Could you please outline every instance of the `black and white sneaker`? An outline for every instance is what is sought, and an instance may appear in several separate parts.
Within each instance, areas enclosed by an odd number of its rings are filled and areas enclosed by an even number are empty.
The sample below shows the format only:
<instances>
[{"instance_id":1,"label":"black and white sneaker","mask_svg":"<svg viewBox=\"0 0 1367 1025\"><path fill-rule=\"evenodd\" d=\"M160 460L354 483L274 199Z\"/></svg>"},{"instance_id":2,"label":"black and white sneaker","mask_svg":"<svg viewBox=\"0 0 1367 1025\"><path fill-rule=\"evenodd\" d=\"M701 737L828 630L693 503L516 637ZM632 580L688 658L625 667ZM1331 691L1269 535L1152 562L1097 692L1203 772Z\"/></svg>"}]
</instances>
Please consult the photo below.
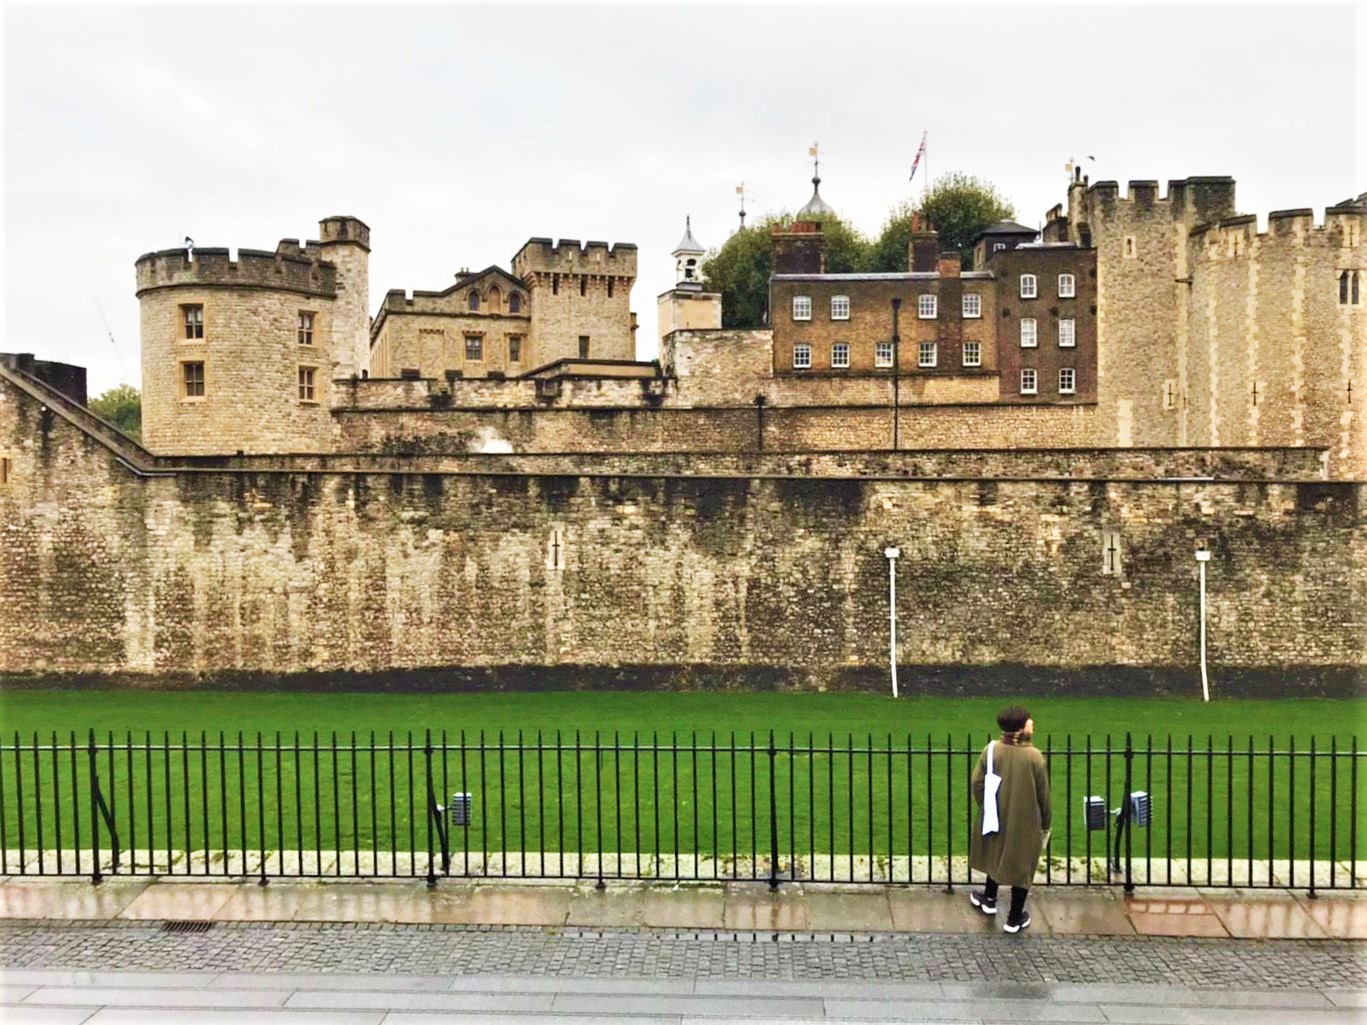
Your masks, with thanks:
<instances>
[{"instance_id":1,"label":"black and white sneaker","mask_svg":"<svg viewBox=\"0 0 1367 1025\"><path fill-rule=\"evenodd\" d=\"M1015 934L1029 927L1031 920L1029 913L1026 911L1021 914L1020 918L1013 920L1009 915L1004 927L1005 933Z\"/></svg>"},{"instance_id":2,"label":"black and white sneaker","mask_svg":"<svg viewBox=\"0 0 1367 1025\"><path fill-rule=\"evenodd\" d=\"M975 890L970 892L970 901L972 905L986 915L993 916L997 914L997 904L996 899L987 897L984 891L980 890Z\"/></svg>"}]
</instances>

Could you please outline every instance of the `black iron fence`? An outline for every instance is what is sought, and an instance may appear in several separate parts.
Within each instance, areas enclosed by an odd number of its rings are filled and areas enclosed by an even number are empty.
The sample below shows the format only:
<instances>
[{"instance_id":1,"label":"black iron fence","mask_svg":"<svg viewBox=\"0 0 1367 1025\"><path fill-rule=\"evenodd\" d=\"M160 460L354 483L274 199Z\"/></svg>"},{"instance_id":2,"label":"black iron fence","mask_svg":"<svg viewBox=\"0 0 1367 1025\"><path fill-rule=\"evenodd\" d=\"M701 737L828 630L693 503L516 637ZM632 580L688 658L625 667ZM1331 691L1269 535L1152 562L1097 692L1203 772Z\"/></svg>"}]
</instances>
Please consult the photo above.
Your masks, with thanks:
<instances>
[{"instance_id":1,"label":"black iron fence","mask_svg":"<svg viewBox=\"0 0 1367 1025\"><path fill-rule=\"evenodd\" d=\"M0 875L169 876L255 878L424 878L434 886L441 877L697 880L961 884L969 882L967 855L974 810L969 780L986 738L760 737L523 734L242 736L16 737L0 747ZM1358 888L1358 831L1361 755L1354 737L1347 746L1184 738L1127 738L1067 738L1043 747L1050 769L1055 821L1037 879L1049 884Z\"/></svg>"}]
</instances>

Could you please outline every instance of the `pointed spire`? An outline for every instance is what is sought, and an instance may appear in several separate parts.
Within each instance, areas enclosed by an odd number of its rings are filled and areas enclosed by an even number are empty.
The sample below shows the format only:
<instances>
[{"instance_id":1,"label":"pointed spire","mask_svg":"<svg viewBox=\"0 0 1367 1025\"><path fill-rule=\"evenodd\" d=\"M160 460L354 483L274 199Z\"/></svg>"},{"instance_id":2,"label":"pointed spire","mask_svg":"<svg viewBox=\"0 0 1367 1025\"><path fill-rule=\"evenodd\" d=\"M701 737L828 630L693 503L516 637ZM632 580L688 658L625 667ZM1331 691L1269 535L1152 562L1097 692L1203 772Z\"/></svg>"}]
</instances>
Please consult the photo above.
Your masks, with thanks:
<instances>
[{"instance_id":1,"label":"pointed spire","mask_svg":"<svg viewBox=\"0 0 1367 1025\"><path fill-rule=\"evenodd\" d=\"M819 187L821 180L819 173L819 145L815 141L809 149L809 155L813 158L814 170L812 181L813 187L813 195L804 207L798 211L797 218L817 220L835 216L835 211L819 196Z\"/></svg>"},{"instance_id":2,"label":"pointed spire","mask_svg":"<svg viewBox=\"0 0 1367 1025\"><path fill-rule=\"evenodd\" d=\"M672 255L691 254L702 254L707 251L696 241L691 232L691 216L686 216L686 227L685 234L674 250Z\"/></svg>"}]
</instances>

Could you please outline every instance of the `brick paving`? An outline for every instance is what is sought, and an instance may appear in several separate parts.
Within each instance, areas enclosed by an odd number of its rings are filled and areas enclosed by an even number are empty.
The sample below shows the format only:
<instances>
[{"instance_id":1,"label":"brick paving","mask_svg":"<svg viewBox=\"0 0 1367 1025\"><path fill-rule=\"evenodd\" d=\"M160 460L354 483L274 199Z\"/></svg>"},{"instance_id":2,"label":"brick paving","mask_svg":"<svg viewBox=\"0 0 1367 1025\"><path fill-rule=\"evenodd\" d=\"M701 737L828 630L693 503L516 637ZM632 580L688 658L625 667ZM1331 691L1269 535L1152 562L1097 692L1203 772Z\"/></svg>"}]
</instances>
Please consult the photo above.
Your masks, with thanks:
<instances>
[{"instance_id":1,"label":"brick paving","mask_svg":"<svg viewBox=\"0 0 1367 1025\"><path fill-rule=\"evenodd\" d=\"M1362 989L1367 983L1361 944L1341 941L1240 940L1148 937L1006 936L998 934L921 934L748 932L342 923L216 923L208 932L185 934L164 932L160 923L128 921L61 923L11 920L0 924L0 964L9 969L282 972L540 976L564 978L849 980L1174 985L1227 989Z\"/></svg>"}]
</instances>

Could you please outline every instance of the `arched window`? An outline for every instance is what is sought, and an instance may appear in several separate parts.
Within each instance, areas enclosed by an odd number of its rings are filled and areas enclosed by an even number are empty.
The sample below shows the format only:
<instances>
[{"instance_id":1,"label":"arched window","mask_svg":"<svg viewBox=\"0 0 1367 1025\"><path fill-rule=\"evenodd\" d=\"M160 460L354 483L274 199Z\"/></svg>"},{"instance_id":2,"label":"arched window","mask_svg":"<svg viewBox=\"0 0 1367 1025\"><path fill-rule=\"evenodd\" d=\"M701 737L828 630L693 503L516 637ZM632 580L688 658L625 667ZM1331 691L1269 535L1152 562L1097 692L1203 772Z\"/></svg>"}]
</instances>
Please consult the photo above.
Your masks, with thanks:
<instances>
[{"instance_id":1,"label":"arched window","mask_svg":"<svg viewBox=\"0 0 1367 1025\"><path fill-rule=\"evenodd\" d=\"M689 258L685 263L684 279L688 281L693 281L696 277L696 272L697 260L693 258Z\"/></svg>"},{"instance_id":2,"label":"arched window","mask_svg":"<svg viewBox=\"0 0 1367 1025\"><path fill-rule=\"evenodd\" d=\"M1339 281L1338 300L1340 304L1348 304L1349 300L1350 272L1344 270L1340 275Z\"/></svg>"},{"instance_id":3,"label":"arched window","mask_svg":"<svg viewBox=\"0 0 1367 1025\"><path fill-rule=\"evenodd\" d=\"M522 299L520 293L515 291L510 294L508 302L508 309L510 313L516 314L521 312Z\"/></svg>"},{"instance_id":4,"label":"arched window","mask_svg":"<svg viewBox=\"0 0 1367 1025\"><path fill-rule=\"evenodd\" d=\"M495 314L501 312L501 290L496 286L492 286L488 289L487 296L487 311Z\"/></svg>"},{"instance_id":5,"label":"arched window","mask_svg":"<svg viewBox=\"0 0 1367 1025\"><path fill-rule=\"evenodd\" d=\"M472 311L477 311L480 307L480 298L478 292L472 290L468 296L468 308Z\"/></svg>"},{"instance_id":6,"label":"arched window","mask_svg":"<svg viewBox=\"0 0 1367 1025\"><path fill-rule=\"evenodd\" d=\"M1355 271L1352 276L1351 291L1351 304L1355 305L1359 304L1359 273Z\"/></svg>"}]
</instances>

